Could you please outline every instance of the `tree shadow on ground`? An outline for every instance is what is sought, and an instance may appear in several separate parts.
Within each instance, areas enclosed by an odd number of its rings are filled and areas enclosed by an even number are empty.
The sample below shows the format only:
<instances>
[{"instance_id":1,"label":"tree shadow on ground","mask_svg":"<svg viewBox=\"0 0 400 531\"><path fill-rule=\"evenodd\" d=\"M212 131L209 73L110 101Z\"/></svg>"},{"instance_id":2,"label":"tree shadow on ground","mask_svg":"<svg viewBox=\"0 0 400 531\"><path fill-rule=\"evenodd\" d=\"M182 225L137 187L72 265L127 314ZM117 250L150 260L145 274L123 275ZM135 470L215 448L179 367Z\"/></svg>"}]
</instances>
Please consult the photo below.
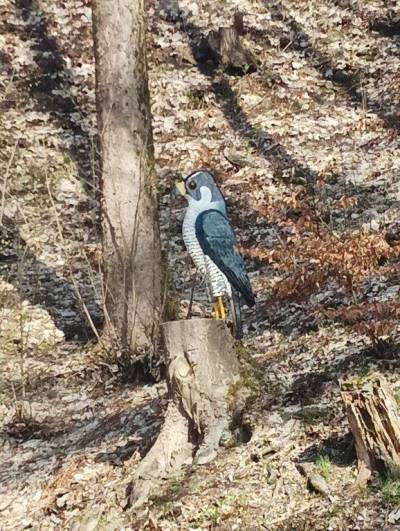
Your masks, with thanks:
<instances>
[{"instance_id":1,"label":"tree shadow on ground","mask_svg":"<svg viewBox=\"0 0 400 531\"><path fill-rule=\"evenodd\" d=\"M49 112L52 119L61 129L61 136L71 145L70 153L77 165L79 177L89 193L93 196L97 190L96 183L97 163L96 140L91 137L85 125L88 119L87 113L79 107L72 90L73 85L71 72L68 68L58 46L56 39L51 37L46 16L34 0L17 0L16 4L17 10L25 24L25 32L31 49L34 53L34 59L39 71L33 77L21 82L22 86L32 97L39 112Z\"/></svg>"},{"instance_id":2,"label":"tree shadow on ground","mask_svg":"<svg viewBox=\"0 0 400 531\"><path fill-rule=\"evenodd\" d=\"M343 89L344 93L353 101L367 110L371 110L381 118L386 128L399 132L400 126L400 110L396 108L394 112L384 105L367 95L363 89L363 79L367 77L367 73L354 69L348 63L344 68L336 66L331 57L317 48L303 26L297 21L278 3L272 7L272 19L280 21L286 26L286 32L279 35L281 47L293 49L310 62L313 67L319 72L323 78L331 81L337 86ZM389 15L388 18L370 21L370 29L378 31L384 36L394 36L400 34L400 22L396 19L391 19ZM255 39L263 42L270 37L271 30L262 30L254 28L249 28L247 33ZM379 83L379 72L375 71L372 77Z\"/></svg>"},{"instance_id":3,"label":"tree shadow on ground","mask_svg":"<svg viewBox=\"0 0 400 531\"><path fill-rule=\"evenodd\" d=\"M25 299L34 305L42 307L47 311L53 320L56 327L63 332L67 341L73 340L86 341L94 337L94 333L86 317L82 302L86 305L95 326L100 327L103 320L102 308L94 289L90 284L77 283L76 286L82 299L80 299L72 281L68 281L43 262L37 259L21 236L17 225L9 218L5 216L0 231L2 246L0 257L0 278L13 285L17 292L18 301L14 301L13 306L18 306ZM3 303L10 305L10 297L7 293L7 300Z\"/></svg>"},{"instance_id":4,"label":"tree shadow on ground","mask_svg":"<svg viewBox=\"0 0 400 531\"><path fill-rule=\"evenodd\" d=\"M220 72L217 65L209 58L205 44L205 38L201 29L191 22L187 16L178 8L177 2L171 2L174 6L173 16L167 16L167 20L172 21L177 25L188 35L192 53L199 71L210 80L211 87L218 103L232 129L239 133L253 150L265 159L271 166L274 179L293 185L299 184L305 187L310 198L309 204L318 216L325 216L333 226L334 231L342 227L334 226L336 218L340 218L340 213L332 212L332 203L344 194L357 194L360 205L365 205L364 210L370 206L370 200L371 190L375 190L375 194L388 203L388 208L400 205L399 200L387 198L388 193L386 184L379 186L372 182L363 190L358 186L351 183L344 183L342 174L333 172L323 177L326 184L323 194L317 194L319 173L301 162L291 155L282 144L274 140L274 135L253 125L249 120L241 106L238 95L232 87L228 76ZM348 77L341 78L337 73L337 80L351 92L356 89L353 83ZM352 230L365 221L358 216L358 221L353 219L349 215ZM330 68L327 57L320 55L319 59L327 69ZM339 180L342 185L339 190L335 186ZM392 118L385 125L392 127ZM362 98L356 91L353 97ZM366 154L371 146L365 146ZM376 195L374 201L375 205L377 201Z\"/></svg>"},{"instance_id":5,"label":"tree shadow on ground","mask_svg":"<svg viewBox=\"0 0 400 531\"><path fill-rule=\"evenodd\" d=\"M372 18L369 21L369 30L378 32L382 37L395 37L400 36L400 17L394 12L389 11L386 17ZM400 41L396 41L396 45L400 45Z\"/></svg>"},{"instance_id":6,"label":"tree shadow on ground","mask_svg":"<svg viewBox=\"0 0 400 531\"><path fill-rule=\"evenodd\" d=\"M344 435L334 436L329 437L321 441L316 442L304 450L299 456L298 461L301 462L315 462L319 456L328 456L331 461L336 465L342 467L352 466L356 461L357 457L352 434L349 432Z\"/></svg>"},{"instance_id":7,"label":"tree shadow on ground","mask_svg":"<svg viewBox=\"0 0 400 531\"><path fill-rule=\"evenodd\" d=\"M289 154L283 145L274 141L273 137L267 132L251 124L241 106L237 94L232 88L228 76L219 72L217 65L204 56L204 36L199 28L181 13L181 26L183 30L189 37L193 55L196 60L199 71L209 79L218 104L231 127L240 134L257 153L263 157L271 164L274 178L281 180L286 179L292 183L311 184L315 182L317 175L312 169L302 164Z\"/></svg>"},{"instance_id":8,"label":"tree shadow on ground","mask_svg":"<svg viewBox=\"0 0 400 531\"><path fill-rule=\"evenodd\" d=\"M324 231L344 233L358 229L372 221L367 210L381 207L385 210L397 208L400 204L397 198L389 195L386 184L367 183L363 188L351 183L345 183L342 175L338 173L324 175L325 186L323 194L318 191L318 173L292 156L281 143L274 141L273 134L254 126L247 117L241 106L238 95L231 85L230 77L218 70L218 66L208 56L203 31L193 23L185 13L180 10L177 2L168 2L174 5L173 16L169 16L165 0L161 3L167 14L167 20L179 26L187 35L198 70L209 79L214 94L219 107L232 128L241 135L252 149L270 163L274 179L293 185L299 184L305 187L308 196L305 200L310 211ZM328 70L333 69L334 82L340 85L351 99L362 103L364 95L358 91L358 79L354 72L344 72L332 66L330 58L310 46L310 39L301 26L288 16L280 11L276 16L283 17L291 32L298 36L291 45L304 52L304 43L298 42L300 37L306 41L306 52L325 77ZM332 208L333 203L345 194L357 195L358 207L343 214L343 210ZM382 119L387 128L397 130L398 123L393 125L394 116L388 115L385 109L376 102L369 101L368 104ZM307 316L302 316L303 332L314 330L319 327ZM293 331L291 326L286 330L284 325L283 331L289 334ZM248 212L252 210L249 206L241 210ZM336 186L339 181L343 186Z\"/></svg>"},{"instance_id":9,"label":"tree shadow on ground","mask_svg":"<svg viewBox=\"0 0 400 531\"><path fill-rule=\"evenodd\" d=\"M363 348L349 347L350 353L344 357L341 356L339 360L333 359L328 368L322 371L316 371L304 373L293 380L289 391L285 394L284 401L287 405L300 404L303 406L312 404L323 395L326 389L332 384L337 384L338 380L349 377L353 377L357 375L364 376L372 370L387 371L400 371L400 343L396 338L383 344L379 349L373 346L367 346Z\"/></svg>"},{"instance_id":10,"label":"tree shadow on ground","mask_svg":"<svg viewBox=\"0 0 400 531\"><path fill-rule=\"evenodd\" d=\"M17 11L24 23L23 36L29 43L37 69L26 79L17 80L18 92L30 95L38 112L49 112L51 119L59 127L61 139L70 147L69 152L76 164L79 178L83 183L86 190L92 197L97 195L96 175L97 171L97 157L94 140L85 126L88 116L78 105L73 94L72 75L67 66L56 41L50 34L46 17L34 0L17 0L16 5ZM87 320L82 303L86 306L96 327L101 326L103 319L101 304L89 278L74 283L72 278L67 280L43 262L37 259L19 233L17 222L9 219L3 219L2 238L6 240L7 251L2 250L0 258L0 274L3 279L13 285L23 298L28 299L32 304L41 306L48 311L55 324L65 335L65 339L85 341L93 337L93 331ZM22 256L24 263L19 263Z\"/></svg>"},{"instance_id":11,"label":"tree shadow on ground","mask_svg":"<svg viewBox=\"0 0 400 531\"><path fill-rule=\"evenodd\" d=\"M15 472L15 463L6 461L0 464L0 476L3 488L10 487L17 482L24 481L24 477L36 473L39 463L46 463L53 471L52 456L56 456L60 464L67 462L70 456L81 455L85 457L91 456L95 462L111 464L115 466L120 466L136 452L142 457L149 451L161 428L163 420L163 404L159 398L148 399L143 405L133 409L129 408L120 410L110 415L102 416L97 413L91 418L83 421L73 420L65 422L60 425L60 419L51 419L46 423L32 423L31 428L27 423L26 431L21 433L26 437L19 437L16 430L18 426L12 421L0 431L0 440L6 441L13 446L19 446L23 441L36 439L44 443L32 446L34 455L28 450L26 457L22 455L18 463L18 473ZM14 466L14 474L8 473ZM108 450L103 450L106 442Z\"/></svg>"}]
</instances>

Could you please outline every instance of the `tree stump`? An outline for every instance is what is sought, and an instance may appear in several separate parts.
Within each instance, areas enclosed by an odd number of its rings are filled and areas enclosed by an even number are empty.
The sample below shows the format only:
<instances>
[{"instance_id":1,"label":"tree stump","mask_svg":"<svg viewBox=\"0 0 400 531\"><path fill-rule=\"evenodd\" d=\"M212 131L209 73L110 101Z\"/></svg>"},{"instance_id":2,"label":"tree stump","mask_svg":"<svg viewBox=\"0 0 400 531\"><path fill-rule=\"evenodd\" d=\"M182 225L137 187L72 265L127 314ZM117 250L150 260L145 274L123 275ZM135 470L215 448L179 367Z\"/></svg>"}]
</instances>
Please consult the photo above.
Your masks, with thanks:
<instances>
[{"instance_id":1,"label":"tree stump","mask_svg":"<svg viewBox=\"0 0 400 531\"><path fill-rule=\"evenodd\" d=\"M244 34L243 13L235 13L232 27L221 27L216 30L211 30L207 37L207 43L212 56L217 63L221 64L228 73L239 75L255 72L258 66L257 58L243 45L240 36Z\"/></svg>"},{"instance_id":2,"label":"tree stump","mask_svg":"<svg viewBox=\"0 0 400 531\"><path fill-rule=\"evenodd\" d=\"M358 461L359 474L364 484L369 479L374 471L389 473L400 470L400 420L399 409L393 396L384 378L379 375L375 375L363 381L347 381L341 383L341 395L344 402L347 415L354 438Z\"/></svg>"},{"instance_id":3,"label":"tree stump","mask_svg":"<svg viewBox=\"0 0 400 531\"><path fill-rule=\"evenodd\" d=\"M155 488L159 480L181 472L186 465L208 463L215 457L221 437L225 431L229 429L230 419L227 397L231 385L239 379L240 367L234 341L224 322L211 319L192 319L168 322L162 325L166 353L167 381L170 399L163 427L154 445L139 465L134 478L127 491L127 506L139 507L147 498L151 489Z\"/></svg>"}]
</instances>

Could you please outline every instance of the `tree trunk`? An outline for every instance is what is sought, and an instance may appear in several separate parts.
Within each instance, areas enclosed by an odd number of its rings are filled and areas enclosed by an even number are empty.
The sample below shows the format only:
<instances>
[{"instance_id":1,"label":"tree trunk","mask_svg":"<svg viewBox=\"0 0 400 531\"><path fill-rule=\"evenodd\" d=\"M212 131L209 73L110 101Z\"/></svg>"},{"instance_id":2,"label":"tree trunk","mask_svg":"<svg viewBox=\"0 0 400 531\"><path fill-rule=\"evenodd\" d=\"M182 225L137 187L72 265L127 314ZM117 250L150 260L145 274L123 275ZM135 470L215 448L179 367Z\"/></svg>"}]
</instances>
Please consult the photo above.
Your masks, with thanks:
<instances>
[{"instance_id":1,"label":"tree trunk","mask_svg":"<svg viewBox=\"0 0 400 531\"><path fill-rule=\"evenodd\" d=\"M234 341L231 334L223 322L211 319L192 319L190 320L169 322L162 325L166 349L167 380L170 394L170 400L163 428L153 447L140 464L128 492L128 505L138 506L146 499L151 488L156 489L158 480L180 473L185 465L207 463L215 457L221 437L230 428L231 416L228 406L229 387L239 379L240 367Z\"/></svg>"},{"instance_id":2,"label":"tree trunk","mask_svg":"<svg viewBox=\"0 0 400 531\"><path fill-rule=\"evenodd\" d=\"M383 472L391 472L400 470L400 422L399 409L383 377L376 375L360 383L351 381L341 382L341 392L350 426L354 437L359 465L359 470L364 482L368 479L374 471Z\"/></svg>"},{"instance_id":3,"label":"tree trunk","mask_svg":"<svg viewBox=\"0 0 400 531\"><path fill-rule=\"evenodd\" d=\"M102 173L102 212L104 292L107 329L125 351L132 353L147 349L153 345L160 318L161 296L161 260L153 160L152 134L145 47L145 31L144 0L95 0L93 7L93 23L96 65L96 99Z\"/></svg>"}]
</instances>

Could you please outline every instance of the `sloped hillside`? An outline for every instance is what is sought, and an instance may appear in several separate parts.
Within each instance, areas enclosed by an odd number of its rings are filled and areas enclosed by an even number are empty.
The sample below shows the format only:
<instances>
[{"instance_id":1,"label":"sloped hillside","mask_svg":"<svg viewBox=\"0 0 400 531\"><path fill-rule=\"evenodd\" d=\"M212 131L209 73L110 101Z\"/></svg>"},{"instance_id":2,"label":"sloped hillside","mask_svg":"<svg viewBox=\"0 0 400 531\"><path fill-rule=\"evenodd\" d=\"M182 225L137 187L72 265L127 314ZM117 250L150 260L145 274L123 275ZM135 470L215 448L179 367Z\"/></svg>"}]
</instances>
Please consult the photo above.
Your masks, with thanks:
<instances>
[{"instance_id":1,"label":"sloped hillside","mask_svg":"<svg viewBox=\"0 0 400 531\"><path fill-rule=\"evenodd\" d=\"M372 0L195 1L149 0L148 56L163 246L170 268L171 295L181 316L186 316L192 284L196 284L193 315L210 315L204 289L185 253L180 231L184 205L171 193L174 179L204 165L214 170L225 195L257 297L257 309L245 312L245 348L257 365L257 398L247 414L254 431L249 442L235 448L223 448L213 464L189 470L183 479L170 478L138 515L123 511L124 492L138 462L151 446L162 422L166 391L163 383L136 386L122 377L116 359L110 359L96 344L93 328L102 324L98 179L95 130L94 73L90 1L6 0L0 5L0 163L1 167L0 330L0 528L5 529L177 529L358 530L399 529L400 482L376 478L367 489L357 489L355 455L339 392L338 380L379 371L387 377L396 396L399 392L400 192L400 65L400 10L397 2ZM230 25L237 9L244 13L244 42L260 61L258 71L239 76L229 75L200 55L202 38L212 29ZM326 479L327 492L311 492L298 464L306 462Z\"/></svg>"}]
</instances>

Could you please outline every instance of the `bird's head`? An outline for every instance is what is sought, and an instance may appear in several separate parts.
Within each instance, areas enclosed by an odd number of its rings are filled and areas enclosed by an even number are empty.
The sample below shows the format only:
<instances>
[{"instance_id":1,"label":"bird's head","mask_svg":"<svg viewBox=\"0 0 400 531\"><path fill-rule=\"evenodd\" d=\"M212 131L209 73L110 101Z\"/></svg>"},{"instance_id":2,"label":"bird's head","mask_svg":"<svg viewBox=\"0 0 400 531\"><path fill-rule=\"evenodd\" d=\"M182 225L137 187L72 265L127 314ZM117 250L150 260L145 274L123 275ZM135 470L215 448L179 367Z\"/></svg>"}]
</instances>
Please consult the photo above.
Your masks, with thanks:
<instances>
[{"instance_id":1,"label":"bird's head","mask_svg":"<svg viewBox=\"0 0 400 531\"><path fill-rule=\"evenodd\" d=\"M189 204L204 203L204 205L211 203L220 203L224 204L224 198L211 172L204 170L198 170L185 177L183 181L177 182L176 186L180 194L186 198Z\"/></svg>"}]
</instances>

